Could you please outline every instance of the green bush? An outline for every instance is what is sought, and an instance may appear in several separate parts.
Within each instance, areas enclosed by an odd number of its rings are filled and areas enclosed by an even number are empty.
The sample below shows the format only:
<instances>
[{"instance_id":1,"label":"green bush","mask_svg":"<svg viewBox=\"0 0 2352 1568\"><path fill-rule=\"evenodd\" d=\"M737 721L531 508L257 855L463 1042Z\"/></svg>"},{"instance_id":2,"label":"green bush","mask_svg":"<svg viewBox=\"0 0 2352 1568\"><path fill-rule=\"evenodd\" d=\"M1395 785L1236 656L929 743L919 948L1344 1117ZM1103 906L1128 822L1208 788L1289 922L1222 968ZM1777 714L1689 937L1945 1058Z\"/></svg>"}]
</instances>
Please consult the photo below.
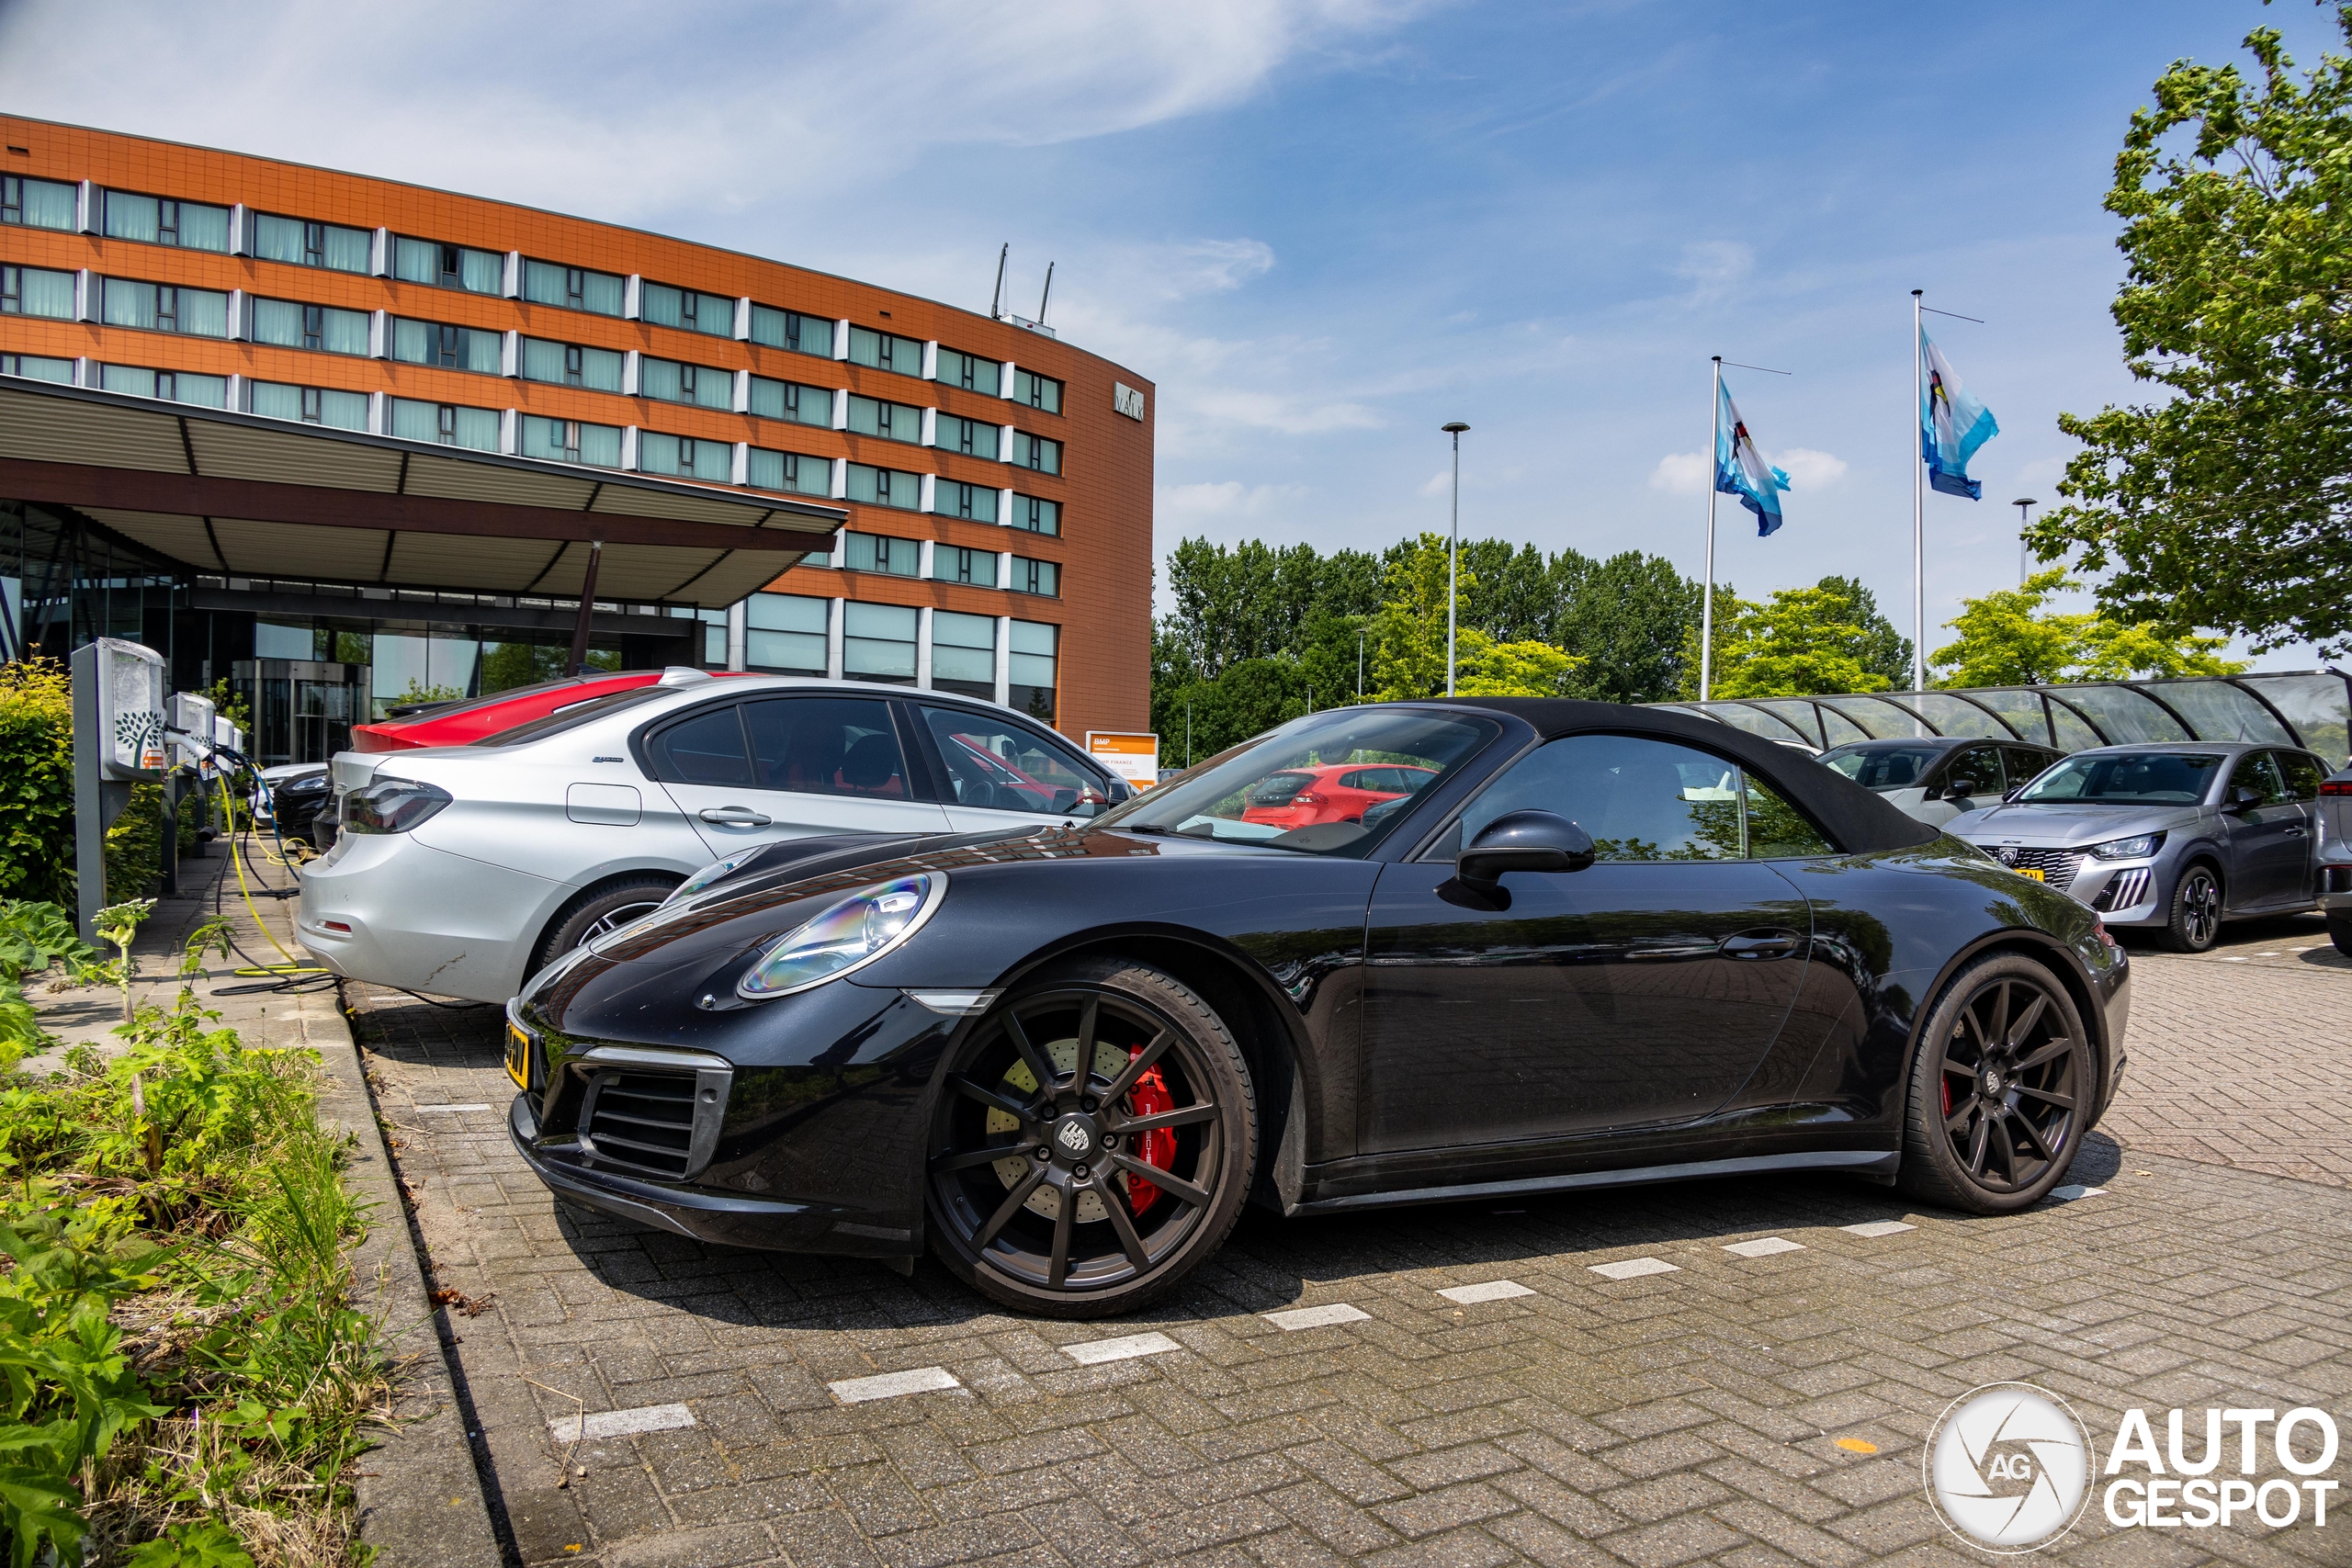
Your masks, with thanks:
<instances>
[{"instance_id":1,"label":"green bush","mask_svg":"<svg viewBox=\"0 0 2352 1568\"><path fill-rule=\"evenodd\" d=\"M0 896L72 905L74 899L72 706L69 671L59 660L38 659L0 666Z\"/></svg>"}]
</instances>

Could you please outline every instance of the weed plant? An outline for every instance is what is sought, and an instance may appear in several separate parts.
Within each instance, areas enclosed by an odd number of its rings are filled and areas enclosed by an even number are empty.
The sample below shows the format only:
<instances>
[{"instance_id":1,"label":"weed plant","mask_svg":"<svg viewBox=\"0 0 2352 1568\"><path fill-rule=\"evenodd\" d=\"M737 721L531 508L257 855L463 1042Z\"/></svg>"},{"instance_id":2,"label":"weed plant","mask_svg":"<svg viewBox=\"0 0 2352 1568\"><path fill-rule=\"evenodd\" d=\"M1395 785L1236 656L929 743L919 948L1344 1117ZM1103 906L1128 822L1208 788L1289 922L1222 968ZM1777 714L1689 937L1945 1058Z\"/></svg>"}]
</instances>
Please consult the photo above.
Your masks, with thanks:
<instances>
[{"instance_id":1,"label":"weed plant","mask_svg":"<svg viewBox=\"0 0 2352 1568\"><path fill-rule=\"evenodd\" d=\"M10 1568L74 1563L139 1568L346 1568L373 1555L356 1540L350 1471L386 1406L389 1386L376 1321L364 1308L349 1258L368 1218L342 1180L350 1142L317 1123L315 1052L248 1049L186 985L223 930L216 921L191 938L175 1005L143 1007L117 1031L127 1049L107 1060L90 1045L68 1054L69 1070L39 1079L19 1071L0 1078L0 1562Z\"/></svg>"}]
</instances>

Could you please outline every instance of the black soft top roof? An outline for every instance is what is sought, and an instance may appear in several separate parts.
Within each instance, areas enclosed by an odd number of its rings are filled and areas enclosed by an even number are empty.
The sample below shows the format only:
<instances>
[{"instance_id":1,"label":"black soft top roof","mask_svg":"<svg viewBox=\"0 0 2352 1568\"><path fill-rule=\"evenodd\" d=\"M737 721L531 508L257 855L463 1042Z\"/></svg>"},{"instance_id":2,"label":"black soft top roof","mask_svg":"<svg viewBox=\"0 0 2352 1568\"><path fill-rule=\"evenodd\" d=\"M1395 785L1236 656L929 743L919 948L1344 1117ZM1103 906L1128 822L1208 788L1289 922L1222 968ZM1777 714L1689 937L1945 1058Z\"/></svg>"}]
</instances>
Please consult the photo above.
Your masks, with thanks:
<instances>
[{"instance_id":1,"label":"black soft top roof","mask_svg":"<svg viewBox=\"0 0 2352 1568\"><path fill-rule=\"evenodd\" d=\"M1940 830L1912 817L1802 752L1715 721L1662 708L1565 699L1497 697L1452 699L1452 705L1492 711L1521 718L1547 739L1580 733L1600 732L1642 735L1691 745L1726 757L1765 778L1815 821L1843 851L1856 853L1918 846L1938 837Z\"/></svg>"}]
</instances>

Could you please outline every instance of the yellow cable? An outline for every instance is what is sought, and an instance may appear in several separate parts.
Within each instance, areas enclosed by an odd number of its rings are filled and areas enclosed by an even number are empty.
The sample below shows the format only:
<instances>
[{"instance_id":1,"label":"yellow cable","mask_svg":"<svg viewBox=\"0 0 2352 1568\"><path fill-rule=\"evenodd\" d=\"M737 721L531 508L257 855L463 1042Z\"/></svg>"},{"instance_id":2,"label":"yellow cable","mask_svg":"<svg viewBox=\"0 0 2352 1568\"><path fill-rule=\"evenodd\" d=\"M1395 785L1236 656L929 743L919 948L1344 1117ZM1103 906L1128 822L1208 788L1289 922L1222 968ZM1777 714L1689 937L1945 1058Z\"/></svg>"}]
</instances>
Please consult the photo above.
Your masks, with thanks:
<instances>
[{"instance_id":1,"label":"yellow cable","mask_svg":"<svg viewBox=\"0 0 2352 1568\"><path fill-rule=\"evenodd\" d=\"M266 939L288 962L282 965L262 965L237 968L233 973L240 976L277 976L299 975L324 975L332 972L322 966L302 964L280 943L263 919L251 896L237 840L239 831L225 773L220 778L224 812L230 830L229 850L243 897L250 916Z\"/></svg>"}]
</instances>

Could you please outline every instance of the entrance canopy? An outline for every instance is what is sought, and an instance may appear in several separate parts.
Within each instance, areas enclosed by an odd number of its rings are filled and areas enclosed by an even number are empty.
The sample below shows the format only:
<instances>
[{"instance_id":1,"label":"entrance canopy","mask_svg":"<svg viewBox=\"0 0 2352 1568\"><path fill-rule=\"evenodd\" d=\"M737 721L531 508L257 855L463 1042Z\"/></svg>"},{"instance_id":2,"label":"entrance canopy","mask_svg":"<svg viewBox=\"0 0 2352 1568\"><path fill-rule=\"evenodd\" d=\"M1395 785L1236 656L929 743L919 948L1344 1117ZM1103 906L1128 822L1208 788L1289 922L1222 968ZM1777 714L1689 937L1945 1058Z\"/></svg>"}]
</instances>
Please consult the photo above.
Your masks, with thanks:
<instances>
[{"instance_id":1,"label":"entrance canopy","mask_svg":"<svg viewBox=\"0 0 2352 1568\"><path fill-rule=\"evenodd\" d=\"M66 507L196 574L287 579L503 594L580 595L594 543L602 546L594 598L718 609L745 599L812 551L829 550L847 513L836 507L616 471L511 457L13 378L0 383L0 498Z\"/></svg>"}]
</instances>

